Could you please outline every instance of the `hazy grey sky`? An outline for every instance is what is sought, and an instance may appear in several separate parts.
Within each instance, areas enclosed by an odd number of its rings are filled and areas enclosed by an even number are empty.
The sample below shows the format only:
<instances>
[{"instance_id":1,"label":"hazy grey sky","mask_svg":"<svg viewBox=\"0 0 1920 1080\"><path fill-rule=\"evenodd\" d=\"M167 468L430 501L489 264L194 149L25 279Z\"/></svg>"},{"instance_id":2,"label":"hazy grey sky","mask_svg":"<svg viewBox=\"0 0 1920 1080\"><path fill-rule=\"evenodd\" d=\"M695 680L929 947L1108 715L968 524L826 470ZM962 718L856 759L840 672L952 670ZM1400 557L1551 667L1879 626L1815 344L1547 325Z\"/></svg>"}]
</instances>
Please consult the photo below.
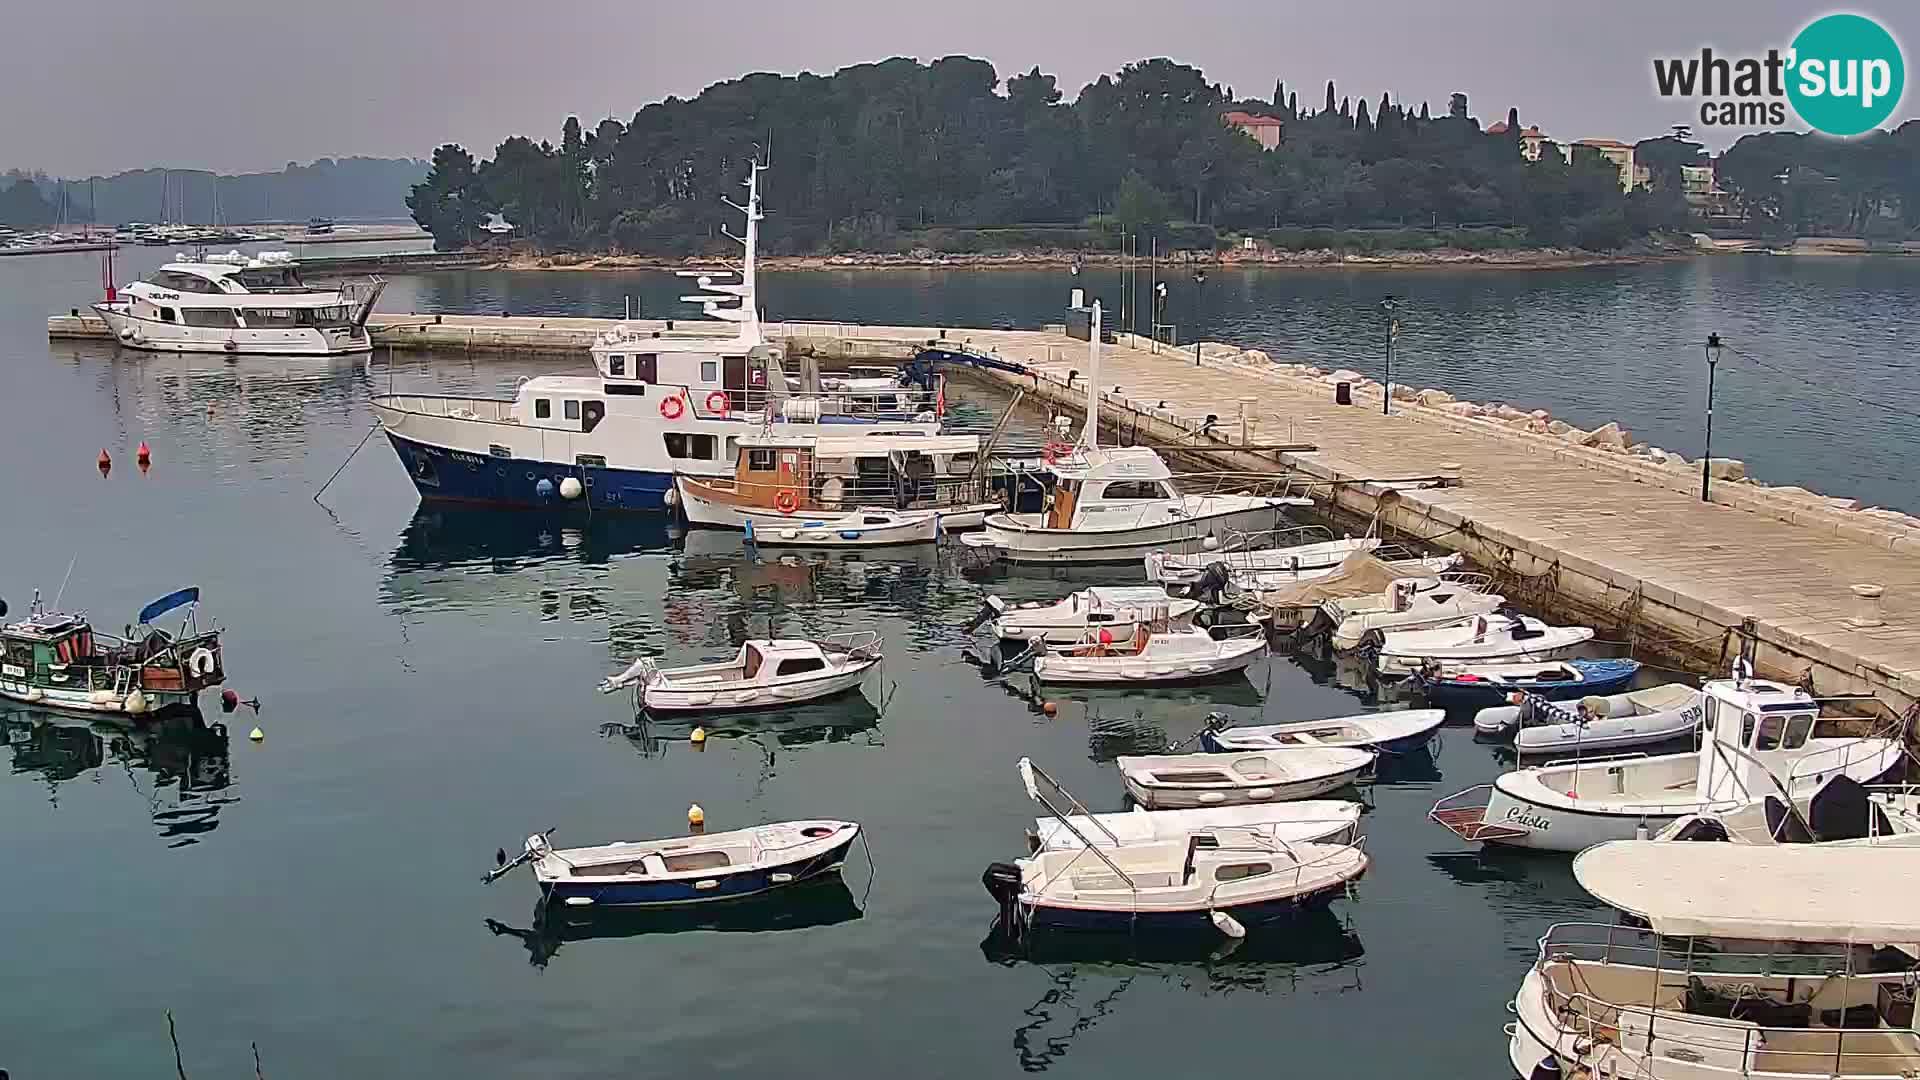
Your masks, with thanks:
<instances>
[{"instance_id":1,"label":"hazy grey sky","mask_svg":"<svg viewBox=\"0 0 1920 1080\"><path fill-rule=\"evenodd\" d=\"M1800 24L1835 7L1781 0L1611 0L1595 3L1488 0L1223 0L1213 3L1040 0L809 0L666 4L647 0L185 0L82 5L7 0L0 18L10 45L0 75L0 164L80 177L152 164L248 172L327 155L427 156L440 142L457 141L484 155L509 133L557 138L564 116L629 118L642 104L755 70L819 72L899 54L928 60L953 53L985 57L1004 76L1039 64L1072 96L1083 84L1132 60L1161 54L1196 65L1243 96L1267 97L1277 77L1316 103L1330 77L1346 95L1444 102L1451 91L1467 91L1474 114L1489 124L1513 106L1556 138L1642 138L1695 119L1693 107L1659 99L1652 90L1650 57L1715 49L1753 51L1785 44ZM1920 10L1908 0L1845 7L1882 19L1916 61ZM1915 116L1920 96L1910 93L1895 117Z\"/></svg>"}]
</instances>

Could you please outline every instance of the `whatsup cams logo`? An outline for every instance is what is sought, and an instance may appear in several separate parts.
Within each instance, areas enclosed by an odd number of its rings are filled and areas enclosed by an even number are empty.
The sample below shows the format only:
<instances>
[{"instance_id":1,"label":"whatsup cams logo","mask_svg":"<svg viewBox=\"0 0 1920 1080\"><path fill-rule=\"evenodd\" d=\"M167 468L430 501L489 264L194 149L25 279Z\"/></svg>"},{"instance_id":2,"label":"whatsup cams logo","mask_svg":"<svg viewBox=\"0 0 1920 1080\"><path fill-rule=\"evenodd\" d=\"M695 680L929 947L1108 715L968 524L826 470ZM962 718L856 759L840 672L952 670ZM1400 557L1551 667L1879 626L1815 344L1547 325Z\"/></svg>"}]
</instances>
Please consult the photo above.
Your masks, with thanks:
<instances>
[{"instance_id":1,"label":"whatsup cams logo","mask_svg":"<svg viewBox=\"0 0 1920 1080\"><path fill-rule=\"evenodd\" d=\"M1840 13L1820 17L1801 29L1787 49L1769 49L1764 56L1728 57L1703 47L1698 56L1655 58L1653 64L1655 85L1661 97L1698 99L1700 125L1719 127L1785 126L1789 111L1818 132L1842 138L1875 129L1892 115L1904 95L1904 62L1899 44L1881 24L1860 14Z\"/></svg>"}]
</instances>

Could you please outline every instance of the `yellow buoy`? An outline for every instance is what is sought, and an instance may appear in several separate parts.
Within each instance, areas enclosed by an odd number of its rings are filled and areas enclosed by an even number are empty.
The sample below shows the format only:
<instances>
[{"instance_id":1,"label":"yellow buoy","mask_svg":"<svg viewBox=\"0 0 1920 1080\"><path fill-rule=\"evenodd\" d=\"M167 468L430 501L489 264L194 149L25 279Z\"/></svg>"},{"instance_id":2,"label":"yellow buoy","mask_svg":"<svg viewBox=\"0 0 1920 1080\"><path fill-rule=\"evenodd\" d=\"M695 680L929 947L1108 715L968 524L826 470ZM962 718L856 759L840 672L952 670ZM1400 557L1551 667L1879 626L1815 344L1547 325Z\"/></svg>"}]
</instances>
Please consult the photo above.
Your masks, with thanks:
<instances>
[{"instance_id":1,"label":"yellow buoy","mask_svg":"<svg viewBox=\"0 0 1920 1080\"><path fill-rule=\"evenodd\" d=\"M689 806L687 817L689 828L694 831L699 831L703 829L705 820L704 811L699 804L695 803Z\"/></svg>"},{"instance_id":2,"label":"yellow buoy","mask_svg":"<svg viewBox=\"0 0 1920 1080\"><path fill-rule=\"evenodd\" d=\"M256 726L249 732L249 740L256 742L261 742L264 738L264 732L260 727Z\"/></svg>"},{"instance_id":3,"label":"yellow buoy","mask_svg":"<svg viewBox=\"0 0 1920 1080\"><path fill-rule=\"evenodd\" d=\"M690 742L697 744L701 744L706 741L707 735L704 727L696 726L690 734Z\"/></svg>"}]
</instances>

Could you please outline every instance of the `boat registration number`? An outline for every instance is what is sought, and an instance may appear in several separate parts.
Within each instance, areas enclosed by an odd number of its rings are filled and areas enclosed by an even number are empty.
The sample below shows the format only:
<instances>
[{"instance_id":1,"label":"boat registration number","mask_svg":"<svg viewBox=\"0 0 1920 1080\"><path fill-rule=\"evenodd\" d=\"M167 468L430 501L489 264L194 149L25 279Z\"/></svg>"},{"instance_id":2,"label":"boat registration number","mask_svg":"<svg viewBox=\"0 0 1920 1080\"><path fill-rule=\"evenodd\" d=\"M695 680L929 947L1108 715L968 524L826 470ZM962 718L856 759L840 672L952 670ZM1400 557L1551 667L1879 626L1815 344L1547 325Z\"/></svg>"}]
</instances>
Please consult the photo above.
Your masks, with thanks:
<instances>
[{"instance_id":1,"label":"boat registration number","mask_svg":"<svg viewBox=\"0 0 1920 1080\"><path fill-rule=\"evenodd\" d=\"M13 677L24 678L27 673L24 667L18 665L8 664L0 665L0 674Z\"/></svg>"}]
</instances>

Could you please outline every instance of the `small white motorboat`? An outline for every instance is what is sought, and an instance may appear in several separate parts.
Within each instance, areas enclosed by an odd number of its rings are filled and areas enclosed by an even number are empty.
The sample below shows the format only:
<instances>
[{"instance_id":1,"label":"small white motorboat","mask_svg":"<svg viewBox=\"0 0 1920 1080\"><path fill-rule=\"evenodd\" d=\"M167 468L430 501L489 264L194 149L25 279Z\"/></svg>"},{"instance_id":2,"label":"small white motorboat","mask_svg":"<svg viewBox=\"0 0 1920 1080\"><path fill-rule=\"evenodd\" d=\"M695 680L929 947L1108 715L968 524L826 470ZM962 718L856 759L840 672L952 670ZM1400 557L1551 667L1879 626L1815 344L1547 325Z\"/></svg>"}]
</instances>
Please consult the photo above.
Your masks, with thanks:
<instances>
[{"instance_id":1,"label":"small white motorboat","mask_svg":"<svg viewBox=\"0 0 1920 1080\"><path fill-rule=\"evenodd\" d=\"M1123 587L1092 587L1075 592L1056 602L1009 605L998 596L988 597L980 617L988 620L989 630L1000 640L1043 640L1068 645L1079 642L1090 630L1108 629L1116 638L1130 639L1142 624L1156 617L1185 622L1201 605L1193 599L1170 599L1159 586L1131 586Z\"/></svg>"},{"instance_id":2,"label":"small white motorboat","mask_svg":"<svg viewBox=\"0 0 1920 1080\"><path fill-rule=\"evenodd\" d=\"M1330 642L1335 649L1348 650L1359 646L1370 632L1411 630L1438 627L1496 611L1505 604L1505 597L1491 591L1491 577L1475 573L1447 573L1433 578L1396 580L1381 593L1366 597L1326 599L1321 608L1333 627Z\"/></svg>"},{"instance_id":3,"label":"small white motorboat","mask_svg":"<svg viewBox=\"0 0 1920 1080\"><path fill-rule=\"evenodd\" d=\"M1517 751L1534 754L1563 751L1597 751L1655 744L1691 735L1699 726L1704 715L1701 691L1679 684L1668 684L1614 695L1592 695L1573 701L1556 704L1528 694L1521 705L1496 706L1480 710L1473 720L1477 731L1496 734L1512 731Z\"/></svg>"},{"instance_id":4,"label":"small white motorboat","mask_svg":"<svg viewBox=\"0 0 1920 1080\"><path fill-rule=\"evenodd\" d=\"M1535 661L1557 659L1594 637L1593 628L1551 626L1529 616L1494 614L1476 616L1469 620L1431 629L1387 631L1382 635L1375 662L1379 675L1390 677L1411 675L1432 662L1463 661Z\"/></svg>"},{"instance_id":5,"label":"small white motorboat","mask_svg":"<svg viewBox=\"0 0 1920 1080\"><path fill-rule=\"evenodd\" d=\"M1659 756L1625 755L1570 758L1503 774L1490 785L1479 785L1439 801L1429 817L1469 841L1566 852L1579 851L1601 842L1652 835L1683 816L1740 807L1780 791L1795 800L1809 797L1838 774L1867 785L1902 762L1904 751L1900 739L1813 737L1819 705L1802 690L1769 681L1740 677L1706 683L1704 691L1703 741L1697 751Z\"/></svg>"},{"instance_id":6,"label":"small white motorboat","mask_svg":"<svg viewBox=\"0 0 1920 1080\"><path fill-rule=\"evenodd\" d=\"M632 687L638 707L653 712L739 711L782 707L821 699L855 689L882 660L880 637L872 632L858 632L819 639L761 639L744 642L732 661L663 669L651 657L642 657L622 672L603 681L600 688L605 694Z\"/></svg>"},{"instance_id":7,"label":"small white motorboat","mask_svg":"<svg viewBox=\"0 0 1920 1080\"><path fill-rule=\"evenodd\" d=\"M1285 750L1303 747L1354 747L1389 754L1411 753L1428 746L1447 716L1441 708L1376 712L1311 721L1224 728L1209 727L1202 735L1202 742L1209 750L1223 753L1266 750Z\"/></svg>"},{"instance_id":8,"label":"small white motorboat","mask_svg":"<svg viewBox=\"0 0 1920 1080\"><path fill-rule=\"evenodd\" d=\"M1167 684L1217 678L1244 670L1266 652L1266 639L1256 626L1254 634L1217 639L1204 629L1169 626L1165 619L1140 625L1130 640L1103 629L1089 632L1079 643L1061 652L1042 652L1034 657L1033 674L1043 683L1108 684Z\"/></svg>"},{"instance_id":9,"label":"small white motorboat","mask_svg":"<svg viewBox=\"0 0 1920 1080\"><path fill-rule=\"evenodd\" d=\"M1229 576L1251 575L1269 571L1292 575L1333 570L1355 551L1372 551L1380 545L1379 538L1336 538L1325 526L1297 526L1265 534L1231 535L1215 549L1196 552L1151 551L1144 558L1147 581L1167 587L1192 586L1213 566L1220 565Z\"/></svg>"},{"instance_id":10,"label":"small white motorboat","mask_svg":"<svg viewBox=\"0 0 1920 1080\"><path fill-rule=\"evenodd\" d=\"M1150 811L1137 806L1130 811L1069 816L1064 827L1058 819L1036 818L1030 841L1036 851L1078 848L1090 842L1100 847L1182 840L1198 832L1229 830L1245 831L1280 842L1351 844L1359 838L1359 822L1364 809L1360 803L1342 800L1307 800L1269 805L1229 806Z\"/></svg>"},{"instance_id":11,"label":"small white motorboat","mask_svg":"<svg viewBox=\"0 0 1920 1080\"><path fill-rule=\"evenodd\" d=\"M548 902L575 907L671 907L750 897L839 871L862 829L851 821L803 820L767 824L731 831L565 849L552 848L548 832L528 836L521 854L509 861L501 852L497 866L482 879L489 884L523 864L529 865Z\"/></svg>"},{"instance_id":12,"label":"small white motorboat","mask_svg":"<svg viewBox=\"0 0 1920 1080\"><path fill-rule=\"evenodd\" d=\"M1661 841L1726 842L1751 845L1818 844L1920 846L1920 810L1911 789L1874 791L1844 775L1837 775L1807 799L1791 801L1777 793L1738 808L1705 811L1680 818L1652 838Z\"/></svg>"},{"instance_id":13,"label":"small white motorboat","mask_svg":"<svg viewBox=\"0 0 1920 1080\"><path fill-rule=\"evenodd\" d=\"M1226 588L1221 592L1224 597L1248 596L1256 598L1267 592L1283 589L1303 583L1326 580L1338 572L1339 566L1296 571L1284 570L1262 570L1230 573ZM1390 572L1404 578L1433 578L1453 570L1463 561L1459 554L1382 560L1381 564Z\"/></svg>"},{"instance_id":14,"label":"small white motorboat","mask_svg":"<svg viewBox=\"0 0 1920 1080\"><path fill-rule=\"evenodd\" d=\"M1313 747L1281 751L1175 755L1123 756L1116 760L1128 791L1136 803L1154 810L1291 801L1312 798L1354 783L1374 764L1374 753L1354 748Z\"/></svg>"}]
</instances>

